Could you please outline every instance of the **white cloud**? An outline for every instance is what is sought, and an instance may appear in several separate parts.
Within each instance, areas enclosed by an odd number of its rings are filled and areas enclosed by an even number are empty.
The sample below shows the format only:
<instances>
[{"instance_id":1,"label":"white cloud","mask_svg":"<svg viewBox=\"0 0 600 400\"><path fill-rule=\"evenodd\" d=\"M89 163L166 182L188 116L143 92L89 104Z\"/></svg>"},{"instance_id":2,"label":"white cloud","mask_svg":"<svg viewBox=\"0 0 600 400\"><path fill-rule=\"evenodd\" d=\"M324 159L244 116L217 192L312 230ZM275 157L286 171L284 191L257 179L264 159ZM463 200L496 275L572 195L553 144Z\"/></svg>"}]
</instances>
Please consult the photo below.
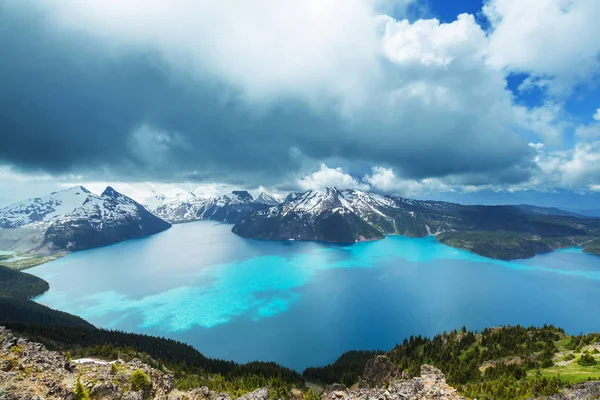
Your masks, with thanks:
<instances>
[{"instance_id":1,"label":"white cloud","mask_svg":"<svg viewBox=\"0 0 600 400\"><path fill-rule=\"evenodd\" d=\"M528 182L520 186L531 188L566 188L571 189L588 188L600 185L600 141L576 143L573 149L554 151L548 151L545 146L540 144L532 145L537 151L537 155L535 159L539 172Z\"/></svg>"},{"instance_id":2,"label":"white cloud","mask_svg":"<svg viewBox=\"0 0 600 400\"><path fill-rule=\"evenodd\" d=\"M38 197L45 191L49 193L60 189L59 184L54 176L46 173L23 173L13 170L10 166L0 165L0 186L3 190L0 190L0 208L27 198Z\"/></svg>"},{"instance_id":3,"label":"white cloud","mask_svg":"<svg viewBox=\"0 0 600 400\"><path fill-rule=\"evenodd\" d=\"M399 20L378 13L382 11L382 1L362 0L310 0L283 2L276 0L206 0L201 2L190 0L136 0L107 2L103 0L42 0L48 16L60 29L100 39L99 52L107 48L115 55L130 55L140 51L157 53L177 76L191 77L200 81L223 83L232 92L223 94L224 98L238 92L244 93L244 107L259 108L266 113L277 107L285 108L286 100L310 105L333 126L336 137L325 140L323 132L282 133L306 156L320 162L332 157L391 165L407 176L421 178L486 170L492 173L527 161L527 142L518 135L531 128L523 115L528 111L514 104L512 94L506 87L505 72L489 62L489 45L486 33L470 14L462 14L452 23L441 23L437 19ZM163 144L162 136L153 135L136 144L142 159L160 161L145 142ZM249 134L230 140L236 144L251 139ZM410 1L391 2L387 4L404 8ZM289 146L275 150L283 155ZM436 158L436 162L425 162L428 156Z\"/></svg>"},{"instance_id":4,"label":"white cloud","mask_svg":"<svg viewBox=\"0 0 600 400\"><path fill-rule=\"evenodd\" d=\"M547 87L553 95L570 94L574 85L588 83L599 76L600 32L598 22L600 18L600 2L596 0L488 0L483 9L493 29L490 35L490 61L493 65L506 68L511 71L529 73L535 76L522 87L542 86Z\"/></svg>"},{"instance_id":5,"label":"white cloud","mask_svg":"<svg viewBox=\"0 0 600 400\"><path fill-rule=\"evenodd\" d=\"M361 182L344 172L342 168L330 168L326 165L322 163L320 170L304 176L299 179L298 186L303 190L321 190L327 187L336 187L340 189L353 189L368 190L369 186Z\"/></svg>"},{"instance_id":6,"label":"white cloud","mask_svg":"<svg viewBox=\"0 0 600 400\"><path fill-rule=\"evenodd\" d=\"M594 120L599 121L600 121L600 108L598 108L594 114L593 117Z\"/></svg>"},{"instance_id":7,"label":"white cloud","mask_svg":"<svg viewBox=\"0 0 600 400\"><path fill-rule=\"evenodd\" d=\"M545 144L553 146L562 146L565 133L569 127L568 119L564 110L564 105L549 101L546 101L543 105L529 109L523 114L525 118L525 125L533 132L543 139Z\"/></svg>"},{"instance_id":8,"label":"white cloud","mask_svg":"<svg viewBox=\"0 0 600 400\"><path fill-rule=\"evenodd\" d=\"M201 80L217 79L239 88L254 101L275 96L300 96L315 101L322 95L344 100L353 99L355 93L366 89L369 83L362 78L370 72L377 72L377 42L373 5L370 0L308 0L300 1L258 0L250 2L242 0L175 0L167 2L162 0L130 0L126 1L80 0L44 0L44 4L60 27L107 39L111 50L127 52L129 48L157 51L168 64L180 72Z\"/></svg>"},{"instance_id":9,"label":"white cloud","mask_svg":"<svg viewBox=\"0 0 600 400\"><path fill-rule=\"evenodd\" d=\"M488 182L512 168L526 172L529 160L536 163L540 175L522 185L570 184L570 180L590 185L593 170L582 164L594 162L595 142L581 143L571 150L552 150L561 147L565 133L571 126L559 98L532 109L517 105L506 84L506 73L516 71L532 74L519 87L523 92L535 87L545 89L556 95L567 93L572 86L595 78L598 70L600 4L598 0L488 0L483 8L493 27L486 33L472 15L462 14L449 24L434 19L398 20L378 13L406 8L414 0L310 0L282 2L278 0L197 0L136 0L108 2L104 0L41 0L50 18L60 29L101 39L98 50L117 57L139 51L159 54L176 76L209 82L218 81L232 90L224 98L241 91L248 107L283 105L287 99L312 104L317 114L328 118L334 108L335 140L325 141L322 131L301 133L275 150L283 153L291 148L312 161L319 162L337 156L347 162L390 166L394 169L377 167L362 182L338 168L332 169L323 164L320 170L299 179L301 188L332 186L364 188L411 193L488 187ZM185 139L177 134L144 125L133 133L130 143L138 159L156 164L170 162L170 148L185 145ZM576 136L590 141L598 137L596 125L577 127ZM533 133L543 140L533 161L527 143ZM268 143L266 134L256 136ZM600 121L600 108L594 118ZM206 191L220 191L209 186Z\"/></svg>"},{"instance_id":10,"label":"white cloud","mask_svg":"<svg viewBox=\"0 0 600 400\"><path fill-rule=\"evenodd\" d=\"M440 179L434 178L420 180L408 179L402 179L398 178L392 169L381 167L373 167L371 176L367 174L364 178L365 182L369 183L374 190L381 192L400 195L409 197L414 196L419 196L425 193L433 192L437 193L454 191L451 187Z\"/></svg>"},{"instance_id":11,"label":"white cloud","mask_svg":"<svg viewBox=\"0 0 600 400\"><path fill-rule=\"evenodd\" d=\"M600 138L600 123L594 123L587 125L583 125L576 127L575 132L575 136L579 139L584 140L588 140Z\"/></svg>"}]
</instances>

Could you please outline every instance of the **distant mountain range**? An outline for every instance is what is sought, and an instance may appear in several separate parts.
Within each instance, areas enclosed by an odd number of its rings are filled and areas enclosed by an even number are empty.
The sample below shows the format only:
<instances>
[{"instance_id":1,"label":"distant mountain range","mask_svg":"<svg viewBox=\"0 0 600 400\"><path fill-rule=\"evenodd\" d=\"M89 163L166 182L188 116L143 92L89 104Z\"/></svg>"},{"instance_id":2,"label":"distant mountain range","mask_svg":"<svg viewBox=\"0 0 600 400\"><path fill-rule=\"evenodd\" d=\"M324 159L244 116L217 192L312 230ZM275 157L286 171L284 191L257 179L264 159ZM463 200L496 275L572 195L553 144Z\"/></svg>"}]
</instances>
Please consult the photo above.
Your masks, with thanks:
<instances>
[{"instance_id":1,"label":"distant mountain range","mask_svg":"<svg viewBox=\"0 0 600 400\"><path fill-rule=\"evenodd\" d=\"M280 203L275 196L263 193L254 199L250 193L246 191L233 191L231 194L212 197L202 197L198 196L193 193L187 193L181 194L172 199L166 198L152 209L154 214L172 223L181 223L202 220L213 220L230 223L235 223L242 217L252 212L262 210Z\"/></svg>"},{"instance_id":2,"label":"distant mountain range","mask_svg":"<svg viewBox=\"0 0 600 400\"><path fill-rule=\"evenodd\" d=\"M586 217L562 210L530 206L467 206L446 202L413 200L395 196L384 196L356 190L342 190L328 188L323 191L308 191L295 198L291 198L276 206L249 214L238 221L233 228L233 232L243 237L279 240L317 240L329 242L355 242L381 239L386 235L402 235L416 237L435 235L441 242L451 246L468 250L484 256L500 259L530 258L539 253L567 247L580 246L589 253L600 254L600 219Z\"/></svg>"},{"instance_id":3,"label":"distant mountain range","mask_svg":"<svg viewBox=\"0 0 600 400\"><path fill-rule=\"evenodd\" d=\"M312 190L302 193L275 194L262 193L254 198L248 191L234 191L230 194L208 197L193 193L182 193L172 198L156 192L146 207L108 187L99 197L81 186L42 197L26 200L0 209L0 249L47 254L86 249L153 234L169 228L171 223L182 223L201 220L212 220L234 224L232 231L242 237L278 240L311 240L346 243L383 239L387 235L403 235L413 237L435 236L442 243L492 258L505 259L529 258L539 253L578 245L591 254L600 254L600 219L584 216L575 212L527 205L509 206L468 206L445 202L416 200L355 190L342 190L327 188L321 191Z\"/></svg>"},{"instance_id":4,"label":"distant mountain range","mask_svg":"<svg viewBox=\"0 0 600 400\"><path fill-rule=\"evenodd\" d=\"M171 225L148 211L141 204L109 187L99 196L92 193L81 186L51 194L45 197L30 199L0 209L0 249L49 254L64 251L71 251L92 248L133 238L147 236L168 229Z\"/></svg>"}]
</instances>

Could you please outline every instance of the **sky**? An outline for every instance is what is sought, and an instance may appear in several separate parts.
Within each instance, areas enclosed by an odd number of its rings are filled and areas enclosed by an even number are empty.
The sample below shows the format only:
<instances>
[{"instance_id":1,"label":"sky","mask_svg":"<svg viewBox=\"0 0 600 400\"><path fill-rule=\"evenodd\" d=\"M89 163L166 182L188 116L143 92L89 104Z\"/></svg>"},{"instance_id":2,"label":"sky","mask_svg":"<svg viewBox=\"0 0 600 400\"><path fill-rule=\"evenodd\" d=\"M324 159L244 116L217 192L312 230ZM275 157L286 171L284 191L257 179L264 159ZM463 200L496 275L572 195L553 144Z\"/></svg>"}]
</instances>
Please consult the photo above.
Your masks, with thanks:
<instances>
[{"instance_id":1,"label":"sky","mask_svg":"<svg viewBox=\"0 0 600 400\"><path fill-rule=\"evenodd\" d=\"M422 198L445 199L470 203L532 203L574 208L600 208L600 74L600 1L596 0L260 0L125 0L8 0L0 3L0 205L79 184L99 193L108 184L140 200L157 190L168 194L192 190L214 194L237 189L278 192L338 186Z\"/></svg>"}]
</instances>

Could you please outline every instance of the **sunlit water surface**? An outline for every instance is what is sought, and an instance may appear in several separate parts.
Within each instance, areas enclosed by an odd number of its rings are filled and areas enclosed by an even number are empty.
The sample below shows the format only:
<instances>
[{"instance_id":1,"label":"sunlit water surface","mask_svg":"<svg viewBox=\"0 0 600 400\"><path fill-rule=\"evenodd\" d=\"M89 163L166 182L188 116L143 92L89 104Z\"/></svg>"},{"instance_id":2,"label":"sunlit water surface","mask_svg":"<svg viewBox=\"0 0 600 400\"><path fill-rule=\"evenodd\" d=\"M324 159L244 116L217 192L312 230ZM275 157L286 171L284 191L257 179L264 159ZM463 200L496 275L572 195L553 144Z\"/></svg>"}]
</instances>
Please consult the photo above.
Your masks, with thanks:
<instances>
[{"instance_id":1,"label":"sunlit water surface","mask_svg":"<svg viewBox=\"0 0 600 400\"><path fill-rule=\"evenodd\" d=\"M345 246L305 242L276 242L241 239L230 232L231 226L212 222L181 224L155 236L73 254L28 271L49 281L51 290L35 300L50 307L78 315L100 327L169 337L189 343L208 356L239 361L263 360L274 361L296 369L328 363L348 349L389 349L409 335L430 335L464 326L475 329L504 324L557 324L572 333L600 330L600 257L587 255L575 248L512 262L496 261L444 246L431 237L422 239L389 237L381 241Z\"/></svg>"}]
</instances>

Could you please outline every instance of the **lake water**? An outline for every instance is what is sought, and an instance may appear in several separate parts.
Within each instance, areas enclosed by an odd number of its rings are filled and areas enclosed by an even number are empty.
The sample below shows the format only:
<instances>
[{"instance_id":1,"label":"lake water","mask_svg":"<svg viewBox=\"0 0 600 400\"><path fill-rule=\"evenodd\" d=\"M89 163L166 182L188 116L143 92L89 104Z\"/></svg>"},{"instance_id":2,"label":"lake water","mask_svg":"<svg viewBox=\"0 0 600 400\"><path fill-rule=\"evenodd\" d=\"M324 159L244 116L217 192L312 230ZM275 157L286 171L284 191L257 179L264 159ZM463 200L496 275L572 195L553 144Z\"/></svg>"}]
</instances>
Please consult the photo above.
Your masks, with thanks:
<instances>
[{"instance_id":1,"label":"lake water","mask_svg":"<svg viewBox=\"0 0 600 400\"><path fill-rule=\"evenodd\" d=\"M178 225L167 231L151 237L75 253L27 271L48 280L51 290L35 300L56 309L78 315L100 327L169 337L189 343L208 356L244 362L254 360L274 361L299 370L310 365L321 365L334 361L342 352L352 349L389 349L409 335L431 335L466 325L470 330L505 324L541 325L552 322L572 333L600 331L600 257L587 255L575 248L512 262L496 261L442 245L432 237L421 239L389 237L381 241L345 246L306 242L276 242L241 239L230 232L231 226L212 222L197 222Z\"/></svg>"}]
</instances>

